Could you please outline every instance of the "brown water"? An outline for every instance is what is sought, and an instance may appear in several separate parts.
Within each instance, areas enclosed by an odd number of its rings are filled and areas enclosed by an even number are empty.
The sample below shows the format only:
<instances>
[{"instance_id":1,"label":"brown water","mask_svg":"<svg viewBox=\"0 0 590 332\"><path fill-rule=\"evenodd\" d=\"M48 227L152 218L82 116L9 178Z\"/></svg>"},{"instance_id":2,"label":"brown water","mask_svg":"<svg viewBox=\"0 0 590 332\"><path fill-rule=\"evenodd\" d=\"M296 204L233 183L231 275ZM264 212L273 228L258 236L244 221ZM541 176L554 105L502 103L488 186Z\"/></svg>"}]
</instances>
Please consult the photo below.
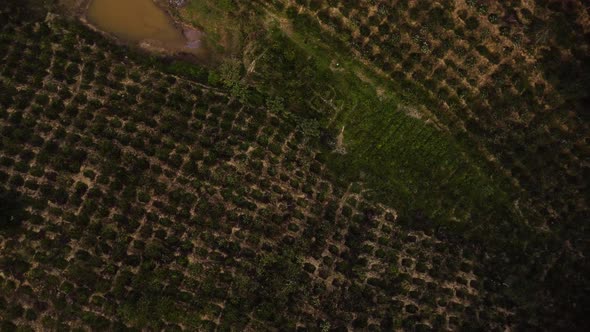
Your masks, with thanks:
<instances>
[{"instance_id":1,"label":"brown water","mask_svg":"<svg viewBox=\"0 0 590 332\"><path fill-rule=\"evenodd\" d=\"M186 31L183 32L175 27L172 21L163 10L158 7L152 0L91 0L87 13L87 17L90 23L102 30L108 32L125 41L135 42L152 47L175 51L186 51L194 53L200 45L200 39L195 39L186 35ZM201 38L199 33L196 38ZM194 33L190 35L194 38Z\"/></svg>"}]
</instances>

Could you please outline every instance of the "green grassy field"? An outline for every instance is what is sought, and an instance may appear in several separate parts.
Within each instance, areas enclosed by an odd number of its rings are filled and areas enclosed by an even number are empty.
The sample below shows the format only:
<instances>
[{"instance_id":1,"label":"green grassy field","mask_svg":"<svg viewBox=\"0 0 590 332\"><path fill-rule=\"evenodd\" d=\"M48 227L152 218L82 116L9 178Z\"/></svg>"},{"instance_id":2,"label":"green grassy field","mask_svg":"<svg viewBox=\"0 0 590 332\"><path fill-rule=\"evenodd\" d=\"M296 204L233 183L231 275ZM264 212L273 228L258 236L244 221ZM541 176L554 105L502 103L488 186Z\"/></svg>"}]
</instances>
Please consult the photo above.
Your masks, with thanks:
<instances>
[{"instance_id":1,"label":"green grassy field","mask_svg":"<svg viewBox=\"0 0 590 332\"><path fill-rule=\"evenodd\" d=\"M492 168L468 141L461 141L441 124L429 116L417 95L400 88L398 84L381 76L362 63L334 37L323 33L315 21L290 21L287 13L276 13L273 7L256 7L259 12L258 20L265 23L270 32L247 45L263 56L256 63L256 72L249 75L251 82L264 92L280 95L288 109L293 113L304 118L313 118L323 130L322 138L317 138L324 151L323 157L333 172L333 177L343 185L358 181L365 183L370 188L369 195L397 209L410 220L416 214L423 214L447 227L464 229L475 228L485 235L494 224L508 232L511 224L520 222L522 211L516 211L514 203L518 198L518 191L503 174ZM334 152L337 139L342 130L344 154ZM495 220L478 221L493 215Z\"/></svg>"}]
</instances>

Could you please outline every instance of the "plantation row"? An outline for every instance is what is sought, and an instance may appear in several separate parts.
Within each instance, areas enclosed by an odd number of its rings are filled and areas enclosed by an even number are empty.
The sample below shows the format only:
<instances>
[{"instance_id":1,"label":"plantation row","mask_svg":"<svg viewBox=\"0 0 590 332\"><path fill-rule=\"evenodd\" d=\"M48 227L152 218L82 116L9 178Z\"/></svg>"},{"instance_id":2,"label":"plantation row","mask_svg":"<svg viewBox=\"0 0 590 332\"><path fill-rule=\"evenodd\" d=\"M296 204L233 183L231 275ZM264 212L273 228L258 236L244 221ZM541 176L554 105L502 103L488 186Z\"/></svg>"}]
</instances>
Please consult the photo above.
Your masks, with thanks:
<instances>
[{"instance_id":1,"label":"plantation row","mask_svg":"<svg viewBox=\"0 0 590 332\"><path fill-rule=\"evenodd\" d=\"M146 328L172 330L243 330L317 328L388 330L399 328L423 331L468 328L500 329L511 324L512 304L495 294L501 284L484 279L478 251L448 237L443 230L434 232L425 218L396 221L396 212L365 199L363 184L354 183L347 187L333 186L323 164L325 156L309 143L308 133L296 122L253 102L242 102L222 90L159 71L158 67L136 62L92 32L57 17L26 23L19 6L1 12L0 59L0 170L2 209L13 216L0 224L0 315L3 330L121 330ZM405 231L398 223L424 224L424 230Z\"/></svg>"},{"instance_id":2,"label":"plantation row","mask_svg":"<svg viewBox=\"0 0 590 332\"><path fill-rule=\"evenodd\" d=\"M335 180L342 183L361 181L367 185L371 197L397 209L403 215L412 217L416 214L423 214L450 228L472 228L471 236L478 239L487 238L491 228L510 239L513 235L515 221L507 217L514 196L509 182L496 180L482 169L482 163L466 154L463 148L453 140L452 136L419 118L406 114L419 111L392 98L384 100L375 95L353 74L348 74L346 69L333 71L329 67L334 51L316 52L314 44L305 45L306 34L293 41L287 34L275 29L258 36L255 44L260 54L256 62L256 70L248 78L265 91L279 94L284 100L290 113L307 115L318 122L317 136L321 147L326 153L326 163ZM478 240L480 246L486 245ZM273 82L282 82L279 86Z\"/></svg>"},{"instance_id":3,"label":"plantation row","mask_svg":"<svg viewBox=\"0 0 590 332\"><path fill-rule=\"evenodd\" d=\"M583 147L587 144L588 124L584 122L579 99L588 93L579 91L589 70L587 55L588 43L584 19L587 15L578 2L542 1L526 6L520 2L446 1L439 2L381 1L316 1L299 0L282 2L280 6L298 27L320 23L324 29L335 32L340 40L372 63L399 85L401 90L430 109L440 121L457 133L466 131L470 142L476 142L482 151L492 156L506 173L515 178L526 193L525 197L540 215L538 223L554 224L575 221L588 213L588 206L579 200L586 186L583 176L584 165L579 161L588 155ZM560 58L565 59L560 63L554 60Z\"/></svg>"},{"instance_id":4,"label":"plantation row","mask_svg":"<svg viewBox=\"0 0 590 332\"><path fill-rule=\"evenodd\" d=\"M302 91L314 92L301 99L320 100L323 107L311 106L335 133L343 132L347 155L330 154L327 160L330 169L345 179L362 179L370 189L367 194L399 209L400 219L410 216L409 226L415 224L415 216L427 215L440 227L451 229L486 251L487 277L504 284L499 290L517 305L516 320L529 322L540 330L567 330L587 326L587 280L583 276L590 267L583 252L588 251L588 216L587 183L588 91L588 10L578 1L493 2L485 1L258 1L250 7L268 23L270 29L280 30L301 52L284 51L282 57L274 56L272 44L265 40L259 46L262 59L268 58L270 66L298 78L297 82L309 82ZM289 75L278 76L270 81L289 81ZM258 81L263 83L268 71L261 71Z\"/></svg>"}]
</instances>

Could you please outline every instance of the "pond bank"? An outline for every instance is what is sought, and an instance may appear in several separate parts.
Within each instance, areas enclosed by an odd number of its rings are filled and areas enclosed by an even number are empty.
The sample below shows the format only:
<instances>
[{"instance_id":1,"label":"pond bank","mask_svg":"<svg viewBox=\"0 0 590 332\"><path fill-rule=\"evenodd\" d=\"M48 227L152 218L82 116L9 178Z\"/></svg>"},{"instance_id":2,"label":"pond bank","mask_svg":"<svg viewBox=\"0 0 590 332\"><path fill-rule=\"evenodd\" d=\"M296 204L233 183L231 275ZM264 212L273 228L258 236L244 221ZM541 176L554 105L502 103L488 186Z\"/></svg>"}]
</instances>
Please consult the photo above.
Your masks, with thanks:
<instances>
[{"instance_id":1,"label":"pond bank","mask_svg":"<svg viewBox=\"0 0 590 332\"><path fill-rule=\"evenodd\" d=\"M202 64L208 64L215 60L202 31L175 18L172 12L175 3L171 4L167 1L137 0L61 0L60 3L65 12L78 19L88 27L108 37L118 43L137 46L146 51L167 56L181 56L185 58L190 58Z\"/></svg>"}]
</instances>

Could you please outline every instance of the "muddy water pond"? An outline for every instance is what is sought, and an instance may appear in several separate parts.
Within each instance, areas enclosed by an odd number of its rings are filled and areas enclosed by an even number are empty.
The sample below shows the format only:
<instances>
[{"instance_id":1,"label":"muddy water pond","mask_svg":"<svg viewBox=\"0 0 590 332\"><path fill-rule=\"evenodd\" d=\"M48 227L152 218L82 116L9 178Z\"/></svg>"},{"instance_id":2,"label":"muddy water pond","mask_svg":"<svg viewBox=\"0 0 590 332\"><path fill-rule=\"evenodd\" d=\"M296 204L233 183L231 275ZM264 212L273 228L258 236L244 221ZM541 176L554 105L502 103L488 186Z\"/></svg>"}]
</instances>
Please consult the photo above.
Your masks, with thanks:
<instances>
[{"instance_id":1,"label":"muddy water pond","mask_svg":"<svg viewBox=\"0 0 590 332\"><path fill-rule=\"evenodd\" d=\"M137 43L147 49L171 52L186 52L197 54L206 53L202 41L203 34L198 30L190 28L178 28L168 14L151 0L91 0L86 15L87 20L98 29L109 33L126 42Z\"/></svg>"}]
</instances>

